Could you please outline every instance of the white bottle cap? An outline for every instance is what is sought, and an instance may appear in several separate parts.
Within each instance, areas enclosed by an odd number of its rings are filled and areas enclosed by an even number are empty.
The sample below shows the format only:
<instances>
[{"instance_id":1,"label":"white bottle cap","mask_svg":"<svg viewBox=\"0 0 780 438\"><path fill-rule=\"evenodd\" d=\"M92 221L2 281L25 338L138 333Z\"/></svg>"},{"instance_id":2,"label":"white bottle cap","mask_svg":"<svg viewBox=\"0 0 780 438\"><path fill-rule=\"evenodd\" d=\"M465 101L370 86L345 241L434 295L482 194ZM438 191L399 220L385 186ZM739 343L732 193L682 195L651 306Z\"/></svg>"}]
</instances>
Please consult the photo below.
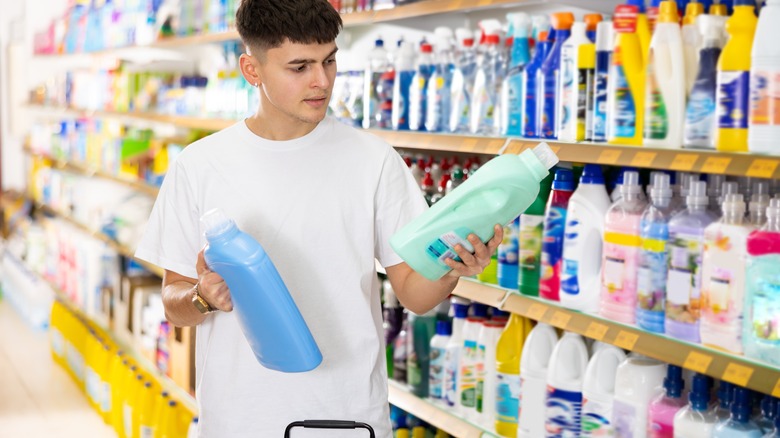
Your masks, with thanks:
<instances>
[{"instance_id":1,"label":"white bottle cap","mask_svg":"<svg viewBox=\"0 0 780 438\"><path fill-rule=\"evenodd\" d=\"M612 51L614 46L614 34L613 23L610 21L602 21L597 24L596 37L596 51Z\"/></svg>"},{"instance_id":2,"label":"white bottle cap","mask_svg":"<svg viewBox=\"0 0 780 438\"><path fill-rule=\"evenodd\" d=\"M722 209L725 215L730 213L737 217L741 217L745 215L745 204L743 195L739 193L726 195L723 204Z\"/></svg>"},{"instance_id":3,"label":"white bottle cap","mask_svg":"<svg viewBox=\"0 0 780 438\"><path fill-rule=\"evenodd\" d=\"M674 195L670 185L670 175L663 173L656 173L652 176L654 177L653 185L651 189L651 198L655 199L670 198Z\"/></svg>"},{"instance_id":4,"label":"white bottle cap","mask_svg":"<svg viewBox=\"0 0 780 438\"><path fill-rule=\"evenodd\" d=\"M707 193L707 183L704 181L697 181L691 181L686 198L686 203L688 207L695 206L705 206L709 205L709 199Z\"/></svg>"},{"instance_id":5,"label":"white bottle cap","mask_svg":"<svg viewBox=\"0 0 780 438\"><path fill-rule=\"evenodd\" d=\"M623 182L620 186L620 192L624 197L628 194L637 194L641 192L641 188L639 184L639 173L635 171L625 171L623 174Z\"/></svg>"},{"instance_id":6,"label":"white bottle cap","mask_svg":"<svg viewBox=\"0 0 780 438\"><path fill-rule=\"evenodd\" d=\"M542 164L548 169L550 169L556 165L559 161L559 159L546 142L540 142L537 146L533 148L533 152Z\"/></svg>"},{"instance_id":7,"label":"white bottle cap","mask_svg":"<svg viewBox=\"0 0 780 438\"><path fill-rule=\"evenodd\" d=\"M774 198L770 200L769 205L766 210L767 218L772 218L772 219L780 217L780 198Z\"/></svg>"},{"instance_id":8,"label":"white bottle cap","mask_svg":"<svg viewBox=\"0 0 780 438\"><path fill-rule=\"evenodd\" d=\"M212 237L217 236L236 226L235 225L234 221L227 216L221 209L215 208L205 213L200 219L201 222L204 226L206 237Z\"/></svg>"},{"instance_id":9,"label":"white bottle cap","mask_svg":"<svg viewBox=\"0 0 780 438\"><path fill-rule=\"evenodd\" d=\"M582 22L576 21L572 24L571 33L571 35L579 35L584 36L586 35L587 27L586 23Z\"/></svg>"}]
</instances>

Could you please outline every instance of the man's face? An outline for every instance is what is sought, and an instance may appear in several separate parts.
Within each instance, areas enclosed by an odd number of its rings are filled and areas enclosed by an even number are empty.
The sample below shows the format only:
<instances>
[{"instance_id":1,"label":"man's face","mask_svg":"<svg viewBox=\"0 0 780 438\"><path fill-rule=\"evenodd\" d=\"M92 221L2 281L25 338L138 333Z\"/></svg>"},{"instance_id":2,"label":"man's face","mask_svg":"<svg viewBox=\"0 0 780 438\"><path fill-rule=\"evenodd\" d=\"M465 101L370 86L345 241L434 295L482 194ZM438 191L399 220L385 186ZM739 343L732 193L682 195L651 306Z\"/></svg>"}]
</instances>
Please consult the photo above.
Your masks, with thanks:
<instances>
[{"instance_id":1,"label":"man's face","mask_svg":"<svg viewBox=\"0 0 780 438\"><path fill-rule=\"evenodd\" d=\"M335 58L337 49L335 42L324 44L302 44L292 43L286 40L280 47L270 49L256 58L256 65L261 81L260 85L261 99L265 100L263 109L269 111L269 114L293 121L315 124L323 120L326 114L336 73L336 62Z\"/></svg>"}]
</instances>

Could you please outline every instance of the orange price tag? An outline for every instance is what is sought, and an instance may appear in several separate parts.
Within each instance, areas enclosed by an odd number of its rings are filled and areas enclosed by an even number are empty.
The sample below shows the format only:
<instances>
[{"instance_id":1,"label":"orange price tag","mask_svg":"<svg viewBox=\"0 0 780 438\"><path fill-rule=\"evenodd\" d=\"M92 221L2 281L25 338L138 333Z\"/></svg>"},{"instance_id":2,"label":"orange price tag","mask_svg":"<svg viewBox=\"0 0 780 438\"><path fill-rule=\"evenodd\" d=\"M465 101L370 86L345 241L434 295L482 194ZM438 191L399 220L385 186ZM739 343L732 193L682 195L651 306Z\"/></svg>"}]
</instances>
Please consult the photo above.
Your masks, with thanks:
<instances>
[{"instance_id":1,"label":"orange price tag","mask_svg":"<svg viewBox=\"0 0 780 438\"><path fill-rule=\"evenodd\" d=\"M755 159L751 164L746 173L748 177L771 178L775 172L775 171L778 166L778 161L769 159Z\"/></svg>"},{"instance_id":2,"label":"orange price tag","mask_svg":"<svg viewBox=\"0 0 780 438\"><path fill-rule=\"evenodd\" d=\"M633 350L634 347L640 335L626 331L620 331L614 342L615 345L626 350Z\"/></svg>"},{"instance_id":3,"label":"orange price tag","mask_svg":"<svg viewBox=\"0 0 780 438\"><path fill-rule=\"evenodd\" d=\"M730 363L727 367L724 373L722 378L727 381L736 385L743 386L747 386L748 383L754 371L753 368L741 365L734 363Z\"/></svg>"},{"instance_id":4,"label":"orange price tag","mask_svg":"<svg viewBox=\"0 0 780 438\"><path fill-rule=\"evenodd\" d=\"M503 154L514 154L516 155L520 153L524 150L524 146L525 146L524 142L518 141L512 141L505 150Z\"/></svg>"},{"instance_id":5,"label":"orange price tag","mask_svg":"<svg viewBox=\"0 0 780 438\"><path fill-rule=\"evenodd\" d=\"M529 307L527 317L534 320L541 320L548 308L547 306L538 303L534 303Z\"/></svg>"},{"instance_id":6,"label":"orange price tag","mask_svg":"<svg viewBox=\"0 0 780 438\"><path fill-rule=\"evenodd\" d=\"M553 315L550 321L551 325L562 329L566 329L570 320L572 316L569 314L562 312L556 311Z\"/></svg>"},{"instance_id":7,"label":"orange price tag","mask_svg":"<svg viewBox=\"0 0 780 438\"><path fill-rule=\"evenodd\" d=\"M695 154L677 154L674 159L670 165L670 169L678 171L688 171L692 170L695 164L699 157Z\"/></svg>"},{"instance_id":8,"label":"orange price tag","mask_svg":"<svg viewBox=\"0 0 780 438\"><path fill-rule=\"evenodd\" d=\"M465 138L462 143L461 150L469 152L474 150L478 144L479 140L475 138Z\"/></svg>"},{"instance_id":9,"label":"orange price tag","mask_svg":"<svg viewBox=\"0 0 780 438\"><path fill-rule=\"evenodd\" d=\"M597 162L600 164L612 165L616 164L618 160L622 153L622 151L618 150L613 150L608 149L602 151L599 156Z\"/></svg>"},{"instance_id":10,"label":"orange price tag","mask_svg":"<svg viewBox=\"0 0 780 438\"><path fill-rule=\"evenodd\" d=\"M651 167L657 155L655 152L637 152L631 162L631 166L636 167Z\"/></svg>"},{"instance_id":11,"label":"orange price tag","mask_svg":"<svg viewBox=\"0 0 780 438\"><path fill-rule=\"evenodd\" d=\"M778 381L773 390L772 394L775 398L776 397L780 398L780 379L778 379Z\"/></svg>"},{"instance_id":12,"label":"orange price tag","mask_svg":"<svg viewBox=\"0 0 780 438\"><path fill-rule=\"evenodd\" d=\"M709 157L704 163L701 169L701 173L707 173L720 174L724 173L727 168L732 160L731 158Z\"/></svg>"},{"instance_id":13,"label":"orange price tag","mask_svg":"<svg viewBox=\"0 0 780 438\"><path fill-rule=\"evenodd\" d=\"M561 146L557 145L550 145L551 150L557 155L559 152L561 148Z\"/></svg>"},{"instance_id":14,"label":"orange price tag","mask_svg":"<svg viewBox=\"0 0 780 438\"><path fill-rule=\"evenodd\" d=\"M708 368L713 360L712 356L711 356L694 351L691 351L688 355L683 365L684 368L700 373L706 373Z\"/></svg>"},{"instance_id":15,"label":"orange price tag","mask_svg":"<svg viewBox=\"0 0 780 438\"><path fill-rule=\"evenodd\" d=\"M601 341L605 336L609 329L606 325L599 323L595 322L591 322L588 327L585 333L586 337Z\"/></svg>"}]
</instances>

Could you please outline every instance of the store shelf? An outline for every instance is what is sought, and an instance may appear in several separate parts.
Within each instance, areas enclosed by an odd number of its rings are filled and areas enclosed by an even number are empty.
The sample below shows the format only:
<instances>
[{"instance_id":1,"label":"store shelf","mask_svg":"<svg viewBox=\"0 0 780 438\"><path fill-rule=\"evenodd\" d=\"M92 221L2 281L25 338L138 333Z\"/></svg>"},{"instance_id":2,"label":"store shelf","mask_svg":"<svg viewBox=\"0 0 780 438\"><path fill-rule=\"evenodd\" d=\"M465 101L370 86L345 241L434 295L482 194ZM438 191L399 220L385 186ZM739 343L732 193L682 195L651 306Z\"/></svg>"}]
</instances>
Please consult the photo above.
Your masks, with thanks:
<instances>
[{"instance_id":1,"label":"store shelf","mask_svg":"<svg viewBox=\"0 0 780 438\"><path fill-rule=\"evenodd\" d=\"M727 353L710 348L677 340L664 335L647 332L636 327L623 324L593 315L573 311L562 307L556 303L522 295L514 291L469 280L462 280L457 287L453 294L508 311L601 341L669 363L676 365L764 393L780 396L780 368L752 359Z\"/></svg>"},{"instance_id":2,"label":"store shelf","mask_svg":"<svg viewBox=\"0 0 780 438\"><path fill-rule=\"evenodd\" d=\"M389 403L393 405L450 434L456 437L463 438L497 437L492 431L485 429L455 415L451 407L418 397L411 392L406 385L389 379L388 386Z\"/></svg>"},{"instance_id":3,"label":"store shelf","mask_svg":"<svg viewBox=\"0 0 780 438\"><path fill-rule=\"evenodd\" d=\"M530 2L527 0L430 0L426 1L422 1L389 9L379 10L375 12L373 19L373 23L380 23L427 16L434 15L452 13L464 13L487 9L494 9L511 6L519 6Z\"/></svg>"},{"instance_id":4,"label":"store shelf","mask_svg":"<svg viewBox=\"0 0 780 438\"><path fill-rule=\"evenodd\" d=\"M159 192L159 188L144 182L111 174L100 170L92 166L82 163L57 159L51 156L33 151L29 147L25 147L24 152L31 156L43 158L51 161L56 169L65 169L90 177L95 176L113 181L130 187L145 194L156 197Z\"/></svg>"}]
</instances>

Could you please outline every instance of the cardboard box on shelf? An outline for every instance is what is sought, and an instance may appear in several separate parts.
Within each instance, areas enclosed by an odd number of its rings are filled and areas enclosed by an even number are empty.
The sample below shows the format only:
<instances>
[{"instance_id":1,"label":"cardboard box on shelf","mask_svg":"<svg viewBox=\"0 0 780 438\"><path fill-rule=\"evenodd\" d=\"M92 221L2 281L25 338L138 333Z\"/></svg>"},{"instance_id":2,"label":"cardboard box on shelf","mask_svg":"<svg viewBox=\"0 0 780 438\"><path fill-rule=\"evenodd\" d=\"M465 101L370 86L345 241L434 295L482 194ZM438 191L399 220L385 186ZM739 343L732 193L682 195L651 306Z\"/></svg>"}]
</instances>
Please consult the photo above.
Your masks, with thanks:
<instances>
[{"instance_id":1,"label":"cardboard box on shelf","mask_svg":"<svg viewBox=\"0 0 780 438\"><path fill-rule=\"evenodd\" d=\"M179 386L194 395L195 381L194 357L195 349L195 329L192 327L176 327L172 330L170 330L168 346L169 350L169 377Z\"/></svg>"}]
</instances>

